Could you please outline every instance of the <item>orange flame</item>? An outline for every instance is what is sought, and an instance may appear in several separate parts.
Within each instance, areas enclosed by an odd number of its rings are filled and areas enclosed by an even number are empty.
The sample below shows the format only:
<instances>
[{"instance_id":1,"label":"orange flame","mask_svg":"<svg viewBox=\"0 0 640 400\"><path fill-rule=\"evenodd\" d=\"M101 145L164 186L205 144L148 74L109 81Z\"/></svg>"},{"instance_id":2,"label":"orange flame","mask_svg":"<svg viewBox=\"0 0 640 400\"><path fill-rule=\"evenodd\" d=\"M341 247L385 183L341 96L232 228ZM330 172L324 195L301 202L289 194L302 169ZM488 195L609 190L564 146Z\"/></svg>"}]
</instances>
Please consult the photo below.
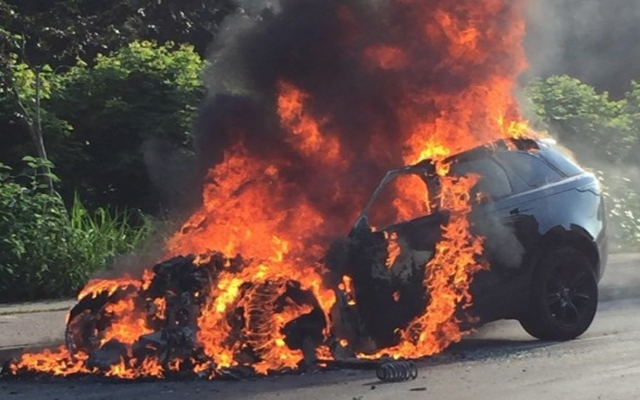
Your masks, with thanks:
<instances>
[{"instance_id":1,"label":"orange flame","mask_svg":"<svg viewBox=\"0 0 640 400\"><path fill-rule=\"evenodd\" d=\"M486 266L476 260L482 253L482 239L474 236L470 233L470 225L467 215L471 209L469 192L479 177L452 178L444 177L441 200L441 207L451 211L452 215L447 225L443 227L443 239L436 246L435 256L427 263L424 285L428 290L430 301L424 313L412 321L401 333L402 341L397 346L383 350L374 355L361 355L366 358L375 358L385 355L389 355L395 358L415 358L427 356L440 352L451 343L459 341L464 333L460 331L455 315L460 305L467 306L471 305L471 297L468 290L474 274Z\"/></svg>"},{"instance_id":2,"label":"orange flame","mask_svg":"<svg viewBox=\"0 0 640 400\"><path fill-rule=\"evenodd\" d=\"M345 293L347 300L348 305L352 306L356 304L355 294L353 284L352 278L348 275L344 275L341 282L338 287L341 291Z\"/></svg>"},{"instance_id":3,"label":"orange flame","mask_svg":"<svg viewBox=\"0 0 640 400\"><path fill-rule=\"evenodd\" d=\"M293 145L306 157L312 158L324 163L331 164L339 162L340 152L340 144L336 138L326 135L321 132L320 124L310 115L305 112L305 103L310 99L310 95L300 90L290 83L282 81L279 84L278 111L282 123L293 135L288 138L289 142Z\"/></svg>"},{"instance_id":4,"label":"orange flame","mask_svg":"<svg viewBox=\"0 0 640 400\"><path fill-rule=\"evenodd\" d=\"M78 300L88 297L94 298L102 294L109 296L113 295L119 289L130 286L133 287L138 288L142 285L139 280L126 276L125 277L109 280L98 279L90 280L84 288L80 292L78 296Z\"/></svg>"},{"instance_id":5,"label":"orange flame","mask_svg":"<svg viewBox=\"0 0 640 400\"><path fill-rule=\"evenodd\" d=\"M145 315L135 307L135 298L129 297L115 303L107 304L105 312L110 315L115 319L111 326L104 332L101 340L101 344L105 344L111 340L116 340L121 343L130 345L136 342L140 337L153 331L153 330L147 327Z\"/></svg>"},{"instance_id":6,"label":"orange flame","mask_svg":"<svg viewBox=\"0 0 640 400\"><path fill-rule=\"evenodd\" d=\"M27 353L22 355L18 363L10 366L11 370L15 374L21 369L26 368L31 371L43 373L50 373L54 375L67 376L82 373L89 373L94 372L86 367L86 361L89 356L81 352L71 355L65 346L60 346L57 350L53 351L46 349L41 353Z\"/></svg>"},{"instance_id":7,"label":"orange flame","mask_svg":"<svg viewBox=\"0 0 640 400\"><path fill-rule=\"evenodd\" d=\"M348 225L344 218L356 216L370 187L356 187L349 174L372 165L390 167L432 159L441 180L439 207L450 212L449 222L442 227L443 239L436 245L434 257L425 265L424 284L430 299L425 311L399 332L399 344L364 357L416 358L435 354L463 337L457 315L473 302L468 290L475 273L486 266L478 260L483 251L482 239L471 234L467 215L471 208L470 192L479 177L450 178L443 158L498 139L531 135L526 122L521 120L513 94L516 79L526 66L522 43L525 29L521 8L506 0L428 2L421 0L394 0L389 2L402 11L402 29L387 23L388 37L381 33L365 39L356 33L367 18L343 5L336 16L345 34L339 45L349 48L362 39L367 45L351 54L365 67L370 79L388 83L393 110L371 108L367 115L354 115L354 120L379 120L378 112L392 114L394 143L390 143L386 125L369 124L371 132L353 132L325 111L312 89L285 78L278 79L273 94L275 112L289 156L264 156L251 149L238 131L238 141L225 149L223 161L209 171L203 190L203 205L166 244L167 255L204 254L214 249L231 258L240 253L252 260L242 271L223 270L210 285L208 300L197 319L197 339L209 361L173 360L167 367L173 372L189 362L196 373L212 373L248 362L239 357L246 345L251 345L261 360L251 366L260 374L296 367L303 358L302 352L288 347L282 330L286 324L312 311L312 306L290 302L278 309L274 303L285 293L288 282L298 282L301 289L313 293L328 323L337 296L325 282L326 269L320 262L330 237ZM98 373L128 379L165 376L166 370L155 357L123 359L106 372L87 367L88 354L60 349L39 354L25 354L11 367L14 374L23 369L65 376L80 373ZM113 316L113 324L100 335L101 344L115 339L129 347L141 336L152 332L133 294L107 306L106 312ZM423 183L419 179L396 182L393 204L398 221L432 212ZM147 269L142 279L93 280L80 292L79 299L117 292L121 287L148 288L155 274ZM306 192L295 182L317 180L322 176L321 201ZM339 287L347 296L349 305L356 305L357 297L351 277L344 276ZM400 252L397 236L389 235L387 266L391 266ZM291 179L296 163L314 166L313 173ZM316 348L317 357L327 360L333 356L326 344ZM161 318L167 305L160 299L155 299L155 316ZM368 136L357 155L352 142L357 135ZM233 312L243 309L243 324L231 325ZM446 82L457 87L444 87L439 76L455 77ZM430 52L434 48L447 55L434 59ZM202 265L210 260L200 255L196 261Z\"/></svg>"},{"instance_id":8,"label":"orange flame","mask_svg":"<svg viewBox=\"0 0 640 400\"><path fill-rule=\"evenodd\" d=\"M397 233L393 232L391 234L387 234L385 231L385 236L387 240L387 251L388 255L387 259L385 263L387 268L392 268L397 258L401 253L401 249L398 241L398 237Z\"/></svg>"}]
</instances>

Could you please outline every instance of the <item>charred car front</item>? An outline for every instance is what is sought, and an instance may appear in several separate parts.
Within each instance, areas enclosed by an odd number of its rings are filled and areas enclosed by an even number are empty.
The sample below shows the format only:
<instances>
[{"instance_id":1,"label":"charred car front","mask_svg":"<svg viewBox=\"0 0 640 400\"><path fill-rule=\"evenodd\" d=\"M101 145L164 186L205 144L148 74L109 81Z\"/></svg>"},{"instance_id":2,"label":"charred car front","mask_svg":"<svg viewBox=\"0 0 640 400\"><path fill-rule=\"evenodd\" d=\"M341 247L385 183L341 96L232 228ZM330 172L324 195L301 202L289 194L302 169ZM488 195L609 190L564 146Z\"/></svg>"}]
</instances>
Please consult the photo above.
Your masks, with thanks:
<instances>
[{"instance_id":1,"label":"charred car front","mask_svg":"<svg viewBox=\"0 0 640 400\"><path fill-rule=\"evenodd\" d=\"M471 173L480 177L471 194L472 208L468 215L474 235L483 236L483 257L489 268L476 273L470 288L474 304L466 312L477 317L476 325L500 319L517 319L528 333L537 338L551 340L565 340L577 337L586 331L594 318L598 301L598 282L604 271L607 254L606 224L603 200L597 179L569 159L551 140L511 139L496 142L451 157L444 161L451 166L447 176L467 176ZM335 276L351 276L354 293L344 293L339 335L344 337L361 352L369 350L373 339L375 349L390 346L398 341L397 332L425 310L430 298L424 287L425 266L434 253L436 245L442 238L442 228L451 216L447 211L438 209L439 177L432 162L424 161L418 164L389 171L358 218L347 240L335 243L327 254L327 261ZM428 196L429 212L387 225L382 221L371 221L378 207L389 206L383 192L396 180L408 177L420 179ZM389 265L388 239L392 234L399 244L399 253L394 256L393 265ZM353 296L357 301L347 302L346 296Z\"/></svg>"}]
</instances>

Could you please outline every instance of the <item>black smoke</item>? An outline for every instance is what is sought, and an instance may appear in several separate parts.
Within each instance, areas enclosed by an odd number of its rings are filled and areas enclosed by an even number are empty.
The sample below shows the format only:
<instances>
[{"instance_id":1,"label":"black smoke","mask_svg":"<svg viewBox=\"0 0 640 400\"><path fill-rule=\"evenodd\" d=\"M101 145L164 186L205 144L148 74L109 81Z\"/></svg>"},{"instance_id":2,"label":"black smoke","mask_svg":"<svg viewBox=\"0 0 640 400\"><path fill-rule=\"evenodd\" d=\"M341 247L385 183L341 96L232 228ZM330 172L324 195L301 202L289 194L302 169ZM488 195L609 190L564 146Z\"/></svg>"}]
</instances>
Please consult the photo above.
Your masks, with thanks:
<instances>
[{"instance_id":1,"label":"black smoke","mask_svg":"<svg viewBox=\"0 0 640 400\"><path fill-rule=\"evenodd\" d=\"M370 193L387 170L402 165L406 139L411 135L410 124L419 119L432 122L444 113L456 112L454 104L437 104L431 96L464 94L474 83L487 81L493 75L512 76L518 55L508 45L496 46L497 39L512 32L511 23L520 2L504 0L489 18L480 22L479 50L488 53L487 58L473 65L452 59L444 30L429 37L425 33L425 21L433 20L438 12L445 11L455 20L484 13L484 7L475 0L392 1L388 0L283 0L279 2L241 2L240 11L227 19L211 49L210 64L206 79L210 94L202 109L196 127L196 145L202 171L221 162L224 150L241 141L253 156L277 162L282 170L324 215L342 213L341 217L350 218L365 202L362 197ZM287 142L277 114L277 87L283 80L312 95L305 107L321 125L322 134L334 135L341 144L341 156L349 160L347 168L318 167L318 158L303 157ZM390 68L376 67L367 57L367 51L378 46L401 49L409 61Z\"/></svg>"}]
</instances>

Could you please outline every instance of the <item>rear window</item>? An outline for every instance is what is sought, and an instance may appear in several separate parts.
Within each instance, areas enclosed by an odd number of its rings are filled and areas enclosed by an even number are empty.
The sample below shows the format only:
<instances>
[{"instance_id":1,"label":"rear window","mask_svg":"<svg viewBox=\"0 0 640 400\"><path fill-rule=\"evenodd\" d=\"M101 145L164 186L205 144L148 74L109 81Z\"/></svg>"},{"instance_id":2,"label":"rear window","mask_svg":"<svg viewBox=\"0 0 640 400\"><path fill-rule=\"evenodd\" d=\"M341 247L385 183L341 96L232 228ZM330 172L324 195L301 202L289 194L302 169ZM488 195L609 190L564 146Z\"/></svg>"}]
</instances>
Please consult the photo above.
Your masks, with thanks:
<instances>
[{"instance_id":1,"label":"rear window","mask_svg":"<svg viewBox=\"0 0 640 400\"><path fill-rule=\"evenodd\" d=\"M552 164L564 174L569 177L578 175L583 172L581 168L568 157L561 152L560 149L550 146L542 146L541 156L545 158L549 162Z\"/></svg>"},{"instance_id":2,"label":"rear window","mask_svg":"<svg viewBox=\"0 0 640 400\"><path fill-rule=\"evenodd\" d=\"M530 187L538 187L561 180L562 176L558 171L554 169L544 161L540 159L536 156L526 152L505 151L496 153L495 157L514 173L527 183Z\"/></svg>"},{"instance_id":3,"label":"rear window","mask_svg":"<svg viewBox=\"0 0 640 400\"><path fill-rule=\"evenodd\" d=\"M472 192L472 197L475 197L477 193L494 200L508 195L512 193L512 189L506 173L503 168L490 158L480 158L477 159L455 163L451 166L451 174L454 176L464 176L470 174L476 174L480 176L480 179Z\"/></svg>"}]
</instances>

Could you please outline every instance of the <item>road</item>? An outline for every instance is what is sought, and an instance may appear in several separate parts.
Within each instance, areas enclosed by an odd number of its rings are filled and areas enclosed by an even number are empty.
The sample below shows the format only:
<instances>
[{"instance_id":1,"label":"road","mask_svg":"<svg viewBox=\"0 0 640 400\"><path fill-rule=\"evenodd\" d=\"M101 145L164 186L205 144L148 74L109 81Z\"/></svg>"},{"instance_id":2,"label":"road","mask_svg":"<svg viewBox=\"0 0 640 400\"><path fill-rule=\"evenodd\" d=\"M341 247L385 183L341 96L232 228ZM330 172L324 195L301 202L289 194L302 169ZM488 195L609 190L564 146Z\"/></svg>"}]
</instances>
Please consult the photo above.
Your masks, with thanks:
<instances>
[{"instance_id":1,"label":"road","mask_svg":"<svg viewBox=\"0 0 640 400\"><path fill-rule=\"evenodd\" d=\"M401 398L411 399L484 400L507 399L537 400L570 399L634 400L640 397L640 253L612 256L601 286L602 300L595 320L589 331L579 339L562 343L542 342L531 339L515 321L502 321L488 325L437 357L421 362L418 380L402 383L380 384L370 371L339 371L302 375L292 375L238 382L201 382L104 383L95 380L15 381L0 381L0 399L52 400L56 399L119 400L149 398L161 400L258 399L264 400L323 399L367 400Z\"/></svg>"}]
</instances>

